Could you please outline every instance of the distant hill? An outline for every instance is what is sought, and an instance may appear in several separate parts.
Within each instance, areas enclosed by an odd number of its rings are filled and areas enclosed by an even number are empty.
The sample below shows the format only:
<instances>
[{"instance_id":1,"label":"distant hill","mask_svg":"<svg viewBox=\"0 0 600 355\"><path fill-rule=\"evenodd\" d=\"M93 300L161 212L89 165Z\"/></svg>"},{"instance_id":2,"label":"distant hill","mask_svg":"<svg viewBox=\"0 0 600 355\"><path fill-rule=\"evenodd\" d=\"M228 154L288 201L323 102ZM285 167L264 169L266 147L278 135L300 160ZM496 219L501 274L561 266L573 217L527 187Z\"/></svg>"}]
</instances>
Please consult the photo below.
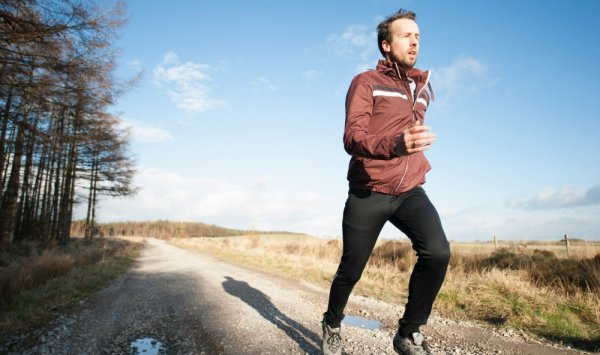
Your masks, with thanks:
<instances>
[{"instance_id":1,"label":"distant hill","mask_svg":"<svg viewBox=\"0 0 600 355\"><path fill-rule=\"evenodd\" d=\"M95 231L94 235L107 236L144 236L153 237L161 239L170 238L220 237L241 235L257 233L264 234L301 234L292 232L278 231L261 231L232 229L214 225L196 222L184 222L161 220L156 221L131 221L107 223L100 223L95 225ZM85 233L85 221L76 221L72 223L71 231L71 235L78 236L83 236Z\"/></svg>"}]
</instances>

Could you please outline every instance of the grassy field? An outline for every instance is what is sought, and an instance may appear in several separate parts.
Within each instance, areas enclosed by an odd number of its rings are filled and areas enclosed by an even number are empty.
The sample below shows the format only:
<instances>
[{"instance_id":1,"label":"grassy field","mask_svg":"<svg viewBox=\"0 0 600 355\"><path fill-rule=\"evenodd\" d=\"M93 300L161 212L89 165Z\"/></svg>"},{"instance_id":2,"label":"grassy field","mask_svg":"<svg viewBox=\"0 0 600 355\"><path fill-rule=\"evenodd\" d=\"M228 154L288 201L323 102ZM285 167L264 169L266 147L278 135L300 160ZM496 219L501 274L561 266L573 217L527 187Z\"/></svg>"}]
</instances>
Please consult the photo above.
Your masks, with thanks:
<instances>
[{"instance_id":1,"label":"grassy field","mask_svg":"<svg viewBox=\"0 0 600 355\"><path fill-rule=\"evenodd\" d=\"M8 335L40 325L79 304L80 300L92 294L127 269L140 252L144 239L129 239L99 238L88 240L73 238L65 248L55 247L45 248L35 243L23 243L11 245L0 254L0 340Z\"/></svg>"},{"instance_id":2,"label":"grassy field","mask_svg":"<svg viewBox=\"0 0 600 355\"><path fill-rule=\"evenodd\" d=\"M490 243L452 243L452 256L447 278L436 302L434 312L456 319L467 319L521 330L553 341L566 343L581 349L600 351L600 243L572 244L570 248L570 258L566 259L561 251L566 247L549 243L499 243L497 247ZM276 235L250 235L232 237L171 239L172 243L185 248L209 253L233 262L328 287L335 272L341 255L341 240L325 240L304 236ZM409 276L416 256L407 242L383 241L378 243L362 278L355 288L355 293L397 303L405 303Z\"/></svg>"},{"instance_id":3,"label":"grassy field","mask_svg":"<svg viewBox=\"0 0 600 355\"><path fill-rule=\"evenodd\" d=\"M535 250L540 250L551 251L557 258L567 258L567 253L564 243L541 242L505 241L498 241L496 245L491 242L450 242L454 249L462 255L488 255L500 249L504 249L513 252L521 254L532 255ZM571 242L569 248L569 256L576 259L587 258L591 258L600 253L600 242L590 242L579 241L575 242Z\"/></svg>"}]
</instances>

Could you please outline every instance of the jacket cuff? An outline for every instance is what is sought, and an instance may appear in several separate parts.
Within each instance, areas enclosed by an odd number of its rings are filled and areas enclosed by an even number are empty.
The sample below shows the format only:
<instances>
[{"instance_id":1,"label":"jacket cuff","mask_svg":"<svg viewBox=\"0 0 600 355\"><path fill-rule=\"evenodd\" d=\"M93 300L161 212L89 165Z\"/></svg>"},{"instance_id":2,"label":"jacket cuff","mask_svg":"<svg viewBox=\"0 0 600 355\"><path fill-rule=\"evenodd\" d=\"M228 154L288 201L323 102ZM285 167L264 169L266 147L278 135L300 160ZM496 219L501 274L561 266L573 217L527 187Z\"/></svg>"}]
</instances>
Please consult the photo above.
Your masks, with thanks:
<instances>
[{"instance_id":1,"label":"jacket cuff","mask_svg":"<svg viewBox=\"0 0 600 355\"><path fill-rule=\"evenodd\" d=\"M397 156L404 156L409 154L406 150L406 148L404 140L404 134L403 132L400 136L396 137L395 141L394 154Z\"/></svg>"}]
</instances>

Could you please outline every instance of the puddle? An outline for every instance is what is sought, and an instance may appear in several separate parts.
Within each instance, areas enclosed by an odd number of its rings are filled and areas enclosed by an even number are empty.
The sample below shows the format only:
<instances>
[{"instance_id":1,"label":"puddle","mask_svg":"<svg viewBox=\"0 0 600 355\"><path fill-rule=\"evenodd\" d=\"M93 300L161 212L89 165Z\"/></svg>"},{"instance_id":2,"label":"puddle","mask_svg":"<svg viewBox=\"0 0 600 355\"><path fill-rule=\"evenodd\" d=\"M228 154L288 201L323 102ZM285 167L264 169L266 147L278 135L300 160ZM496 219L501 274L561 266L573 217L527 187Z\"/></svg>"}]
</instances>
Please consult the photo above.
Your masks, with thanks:
<instances>
[{"instance_id":1,"label":"puddle","mask_svg":"<svg viewBox=\"0 0 600 355\"><path fill-rule=\"evenodd\" d=\"M358 327L367 329L372 330L381 329L382 325L380 321L367 319L363 317L359 316L346 315L342 322L344 325L349 326Z\"/></svg>"},{"instance_id":2,"label":"puddle","mask_svg":"<svg viewBox=\"0 0 600 355\"><path fill-rule=\"evenodd\" d=\"M157 340L152 338L147 337L138 339L137 339L131 343L130 347L131 351L131 355L132 354L156 355L164 351L163 343Z\"/></svg>"}]
</instances>

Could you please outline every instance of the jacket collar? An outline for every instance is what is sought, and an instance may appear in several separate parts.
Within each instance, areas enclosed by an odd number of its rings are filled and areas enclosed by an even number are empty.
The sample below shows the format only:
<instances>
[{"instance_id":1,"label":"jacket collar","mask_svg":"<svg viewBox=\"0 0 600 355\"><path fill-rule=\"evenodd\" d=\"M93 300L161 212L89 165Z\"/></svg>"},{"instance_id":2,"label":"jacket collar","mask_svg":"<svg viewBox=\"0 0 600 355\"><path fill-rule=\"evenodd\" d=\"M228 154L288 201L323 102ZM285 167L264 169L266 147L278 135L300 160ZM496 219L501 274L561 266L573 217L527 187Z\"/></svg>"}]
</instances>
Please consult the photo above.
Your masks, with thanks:
<instances>
[{"instance_id":1,"label":"jacket collar","mask_svg":"<svg viewBox=\"0 0 600 355\"><path fill-rule=\"evenodd\" d=\"M397 79L403 79L409 77L415 81L418 84L427 80L428 72L424 71L414 68L407 70L400 66L386 59L380 59L377 64L376 70L384 74Z\"/></svg>"}]
</instances>

